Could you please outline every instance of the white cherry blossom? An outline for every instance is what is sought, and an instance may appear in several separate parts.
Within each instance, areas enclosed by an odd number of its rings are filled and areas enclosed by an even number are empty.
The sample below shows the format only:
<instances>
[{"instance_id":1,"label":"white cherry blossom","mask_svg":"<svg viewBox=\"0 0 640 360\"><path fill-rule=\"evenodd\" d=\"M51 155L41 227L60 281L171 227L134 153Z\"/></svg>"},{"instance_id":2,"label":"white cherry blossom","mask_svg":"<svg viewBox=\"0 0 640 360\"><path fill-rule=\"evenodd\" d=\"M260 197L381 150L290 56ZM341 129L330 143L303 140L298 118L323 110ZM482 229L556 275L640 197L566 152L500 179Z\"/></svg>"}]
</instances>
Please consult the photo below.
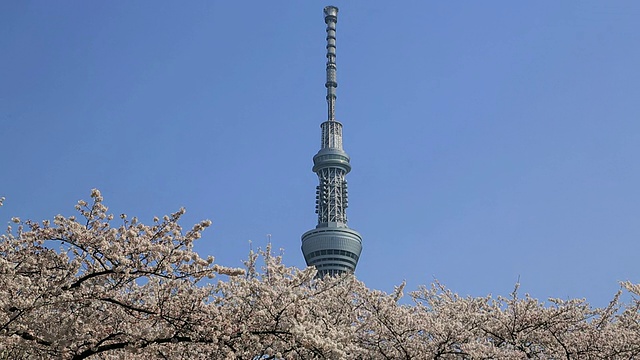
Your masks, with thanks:
<instances>
[{"instance_id":1,"label":"white cherry blossom","mask_svg":"<svg viewBox=\"0 0 640 360\"><path fill-rule=\"evenodd\" d=\"M99 190L91 191L92 202L77 202L78 217L55 216L52 221L34 222L14 218L18 226L0 237L0 358L9 359L457 359L640 359L640 285L626 282L607 308L592 308L586 301L550 299L546 302L518 294L518 287L507 297L461 297L438 282L409 293L410 302L401 302L406 287L402 283L390 294L368 288L353 276L316 278L315 268L298 269L285 266L280 256L273 255L270 247L249 254L244 269L230 268L214 263L213 257L202 257L193 251L193 244L212 222L204 219L185 232L178 223L185 210L153 219L153 225L144 225L136 218L123 214L115 218L108 213ZM621 291L632 293L632 300L626 304L620 301Z\"/></svg>"}]
</instances>

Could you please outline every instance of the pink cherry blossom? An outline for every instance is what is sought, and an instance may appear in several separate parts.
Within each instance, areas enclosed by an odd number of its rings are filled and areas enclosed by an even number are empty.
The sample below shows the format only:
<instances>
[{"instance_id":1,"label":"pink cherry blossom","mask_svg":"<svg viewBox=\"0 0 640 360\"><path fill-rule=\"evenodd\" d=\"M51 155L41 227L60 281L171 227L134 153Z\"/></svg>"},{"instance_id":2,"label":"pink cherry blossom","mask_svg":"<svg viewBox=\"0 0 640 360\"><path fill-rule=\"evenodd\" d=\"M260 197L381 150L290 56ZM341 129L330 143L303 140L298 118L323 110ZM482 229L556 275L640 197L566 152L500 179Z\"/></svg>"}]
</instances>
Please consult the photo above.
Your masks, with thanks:
<instances>
[{"instance_id":1,"label":"pink cherry blossom","mask_svg":"<svg viewBox=\"0 0 640 360\"><path fill-rule=\"evenodd\" d=\"M640 285L625 281L607 308L593 308L583 300L549 299L545 302L518 293L518 285L509 296L462 297L437 282L409 293L410 301L402 302L406 286L400 283L391 294L368 288L352 275L317 279L315 268L299 269L285 266L280 256L273 255L270 247L250 253L243 270L215 264L212 256L204 258L193 251L193 244L212 222L204 219L185 232L178 223L185 210L154 219L152 225L144 225L135 217L109 215L99 190L91 191L92 202L77 202L78 218L58 215L51 221L38 222L14 220L18 225L0 237L0 358L7 359L454 359L630 359L640 358ZM633 295L629 303L620 302L623 290Z\"/></svg>"}]
</instances>

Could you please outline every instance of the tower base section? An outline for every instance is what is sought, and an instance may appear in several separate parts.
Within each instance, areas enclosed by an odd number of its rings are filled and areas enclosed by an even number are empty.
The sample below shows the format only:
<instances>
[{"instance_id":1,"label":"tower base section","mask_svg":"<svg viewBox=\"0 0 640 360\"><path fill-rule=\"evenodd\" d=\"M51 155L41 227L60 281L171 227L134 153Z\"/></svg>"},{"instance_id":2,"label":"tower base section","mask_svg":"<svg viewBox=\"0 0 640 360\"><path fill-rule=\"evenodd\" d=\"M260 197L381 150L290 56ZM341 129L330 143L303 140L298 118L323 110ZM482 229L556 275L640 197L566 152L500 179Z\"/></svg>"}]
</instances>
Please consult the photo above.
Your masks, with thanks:
<instances>
[{"instance_id":1,"label":"tower base section","mask_svg":"<svg viewBox=\"0 0 640 360\"><path fill-rule=\"evenodd\" d=\"M302 251L308 266L315 266L318 271L318 276L321 277L325 275L336 275L344 273L353 273L355 269L362 250L362 239L359 233L346 227L342 228L338 227L318 227L318 228L308 231L302 235Z\"/></svg>"}]
</instances>

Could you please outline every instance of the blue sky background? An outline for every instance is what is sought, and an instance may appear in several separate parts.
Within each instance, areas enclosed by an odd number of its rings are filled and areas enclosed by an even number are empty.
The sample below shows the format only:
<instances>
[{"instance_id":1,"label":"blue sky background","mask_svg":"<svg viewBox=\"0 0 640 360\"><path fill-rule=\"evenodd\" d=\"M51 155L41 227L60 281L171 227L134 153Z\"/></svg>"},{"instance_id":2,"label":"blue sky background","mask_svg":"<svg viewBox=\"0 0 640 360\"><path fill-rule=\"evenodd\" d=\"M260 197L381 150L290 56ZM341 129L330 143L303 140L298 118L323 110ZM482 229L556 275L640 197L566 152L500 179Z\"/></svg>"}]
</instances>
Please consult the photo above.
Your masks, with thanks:
<instances>
[{"instance_id":1,"label":"blue sky background","mask_svg":"<svg viewBox=\"0 0 640 360\"><path fill-rule=\"evenodd\" d=\"M337 45L338 82L337 119L344 123L345 149L351 156L349 224L364 236L364 248L356 275L370 287L388 291L406 278L410 290L436 278L463 295L508 294L519 277L524 291L536 297L585 297L595 305L605 306L623 280L640 281L640 162L640 70L640 1L445 2L420 0L397 3L374 1L334 1L340 9ZM0 224L15 216L40 220L59 214L71 215L77 199L88 199L92 187L100 188L111 211L136 215L144 222L186 206L185 227L207 217L214 223L197 246L199 253L214 255L222 265L240 266L250 247L265 245L269 233L275 248L285 248L285 264L303 267L299 235L315 226L314 193L317 180L311 171L312 157L319 148L320 124L326 117L324 78L325 28L321 8L329 4L315 1L246 2L222 1L195 2L5 1L0 3L0 193L8 199L0 212Z\"/></svg>"}]
</instances>

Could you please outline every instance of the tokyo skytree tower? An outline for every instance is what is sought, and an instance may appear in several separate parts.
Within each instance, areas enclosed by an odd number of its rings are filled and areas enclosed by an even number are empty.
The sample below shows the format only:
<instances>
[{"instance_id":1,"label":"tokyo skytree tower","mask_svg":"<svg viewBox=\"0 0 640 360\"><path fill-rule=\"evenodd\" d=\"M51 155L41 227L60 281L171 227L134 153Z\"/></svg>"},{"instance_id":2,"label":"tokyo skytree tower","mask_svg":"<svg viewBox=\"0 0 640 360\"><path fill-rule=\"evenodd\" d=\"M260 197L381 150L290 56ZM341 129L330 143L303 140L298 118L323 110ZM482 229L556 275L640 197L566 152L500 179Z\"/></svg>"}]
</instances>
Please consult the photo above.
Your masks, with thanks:
<instances>
[{"instance_id":1,"label":"tokyo skytree tower","mask_svg":"<svg viewBox=\"0 0 640 360\"><path fill-rule=\"evenodd\" d=\"M321 123L321 148L313 158L314 165L313 170L318 176L319 184L316 188L316 212L318 216L318 223L315 228L306 232L302 235L302 251L308 266L315 266L320 276L354 272L362 250L362 238L360 234L347 226L346 209L348 205L348 197L346 176L351 170L350 159L342 146L342 124L335 120L335 108L337 83L336 76L336 30L338 7L328 6L324 8L327 37L327 46L326 81L328 113L327 121Z\"/></svg>"}]
</instances>

